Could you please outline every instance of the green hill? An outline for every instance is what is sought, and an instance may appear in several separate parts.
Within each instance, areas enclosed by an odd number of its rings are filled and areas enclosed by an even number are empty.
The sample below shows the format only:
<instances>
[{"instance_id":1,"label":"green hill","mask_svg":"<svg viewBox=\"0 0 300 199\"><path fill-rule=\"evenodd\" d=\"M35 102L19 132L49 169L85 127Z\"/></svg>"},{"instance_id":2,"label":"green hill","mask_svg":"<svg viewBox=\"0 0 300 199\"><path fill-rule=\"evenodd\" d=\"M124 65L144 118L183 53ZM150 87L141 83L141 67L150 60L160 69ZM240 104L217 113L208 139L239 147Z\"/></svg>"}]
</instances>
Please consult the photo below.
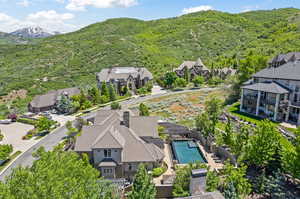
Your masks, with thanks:
<instances>
[{"instance_id":1,"label":"green hill","mask_svg":"<svg viewBox=\"0 0 300 199\"><path fill-rule=\"evenodd\" d=\"M136 66L144 66L150 69L156 77L173 67L177 67L183 60L194 60L200 57L209 65L223 57L241 57L251 50L267 56L273 56L275 53L300 50L300 35L299 31L300 19L300 10L291 8L266 11L257 11L238 14L232 14L215 11L200 12L173 18L150 21L145 21L125 18L113 19L91 25L76 32L43 39L35 43L24 45L0 45L0 95L4 95L12 90L25 89L29 91L29 96L45 92L50 89L74 86L84 86L96 83L95 74L103 68L116 65L125 66L129 65Z\"/></svg>"},{"instance_id":2,"label":"green hill","mask_svg":"<svg viewBox=\"0 0 300 199\"><path fill-rule=\"evenodd\" d=\"M29 40L15 36L11 35L7 33L0 32L0 45L11 44L25 44L29 42Z\"/></svg>"}]
</instances>

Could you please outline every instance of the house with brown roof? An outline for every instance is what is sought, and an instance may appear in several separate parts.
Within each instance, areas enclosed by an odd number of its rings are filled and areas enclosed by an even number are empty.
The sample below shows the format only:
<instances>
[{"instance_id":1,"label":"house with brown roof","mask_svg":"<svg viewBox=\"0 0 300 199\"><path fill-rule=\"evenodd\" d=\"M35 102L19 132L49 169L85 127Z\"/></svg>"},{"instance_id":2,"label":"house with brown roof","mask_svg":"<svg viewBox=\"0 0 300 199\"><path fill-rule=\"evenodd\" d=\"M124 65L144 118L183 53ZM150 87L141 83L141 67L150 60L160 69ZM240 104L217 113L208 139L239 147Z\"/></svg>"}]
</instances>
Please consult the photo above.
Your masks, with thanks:
<instances>
[{"instance_id":1,"label":"house with brown roof","mask_svg":"<svg viewBox=\"0 0 300 199\"><path fill-rule=\"evenodd\" d=\"M270 119L274 121L282 121L300 125L300 60L297 62L297 57L298 53L287 53L289 54L276 56L270 63L269 67L262 70L253 75L251 80L246 82L242 87L241 104L240 111L255 115L261 117Z\"/></svg>"},{"instance_id":2,"label":"house with brown roof","mask_svg":"<svg viewBox=\"0 0 300 199\"><path fill-rule=\"evenodd\" d=\"M153 79L153 75L152 74L149 70L145 68L129 67L112 67L114 68L110 68L102 69L100 73L97 73L97 78L98 86L100 89L103 82L104 82L109 85L113 85L117 91L118 93L119 91L119 94L123 87L127 86L131 91L136 92L136 90L146 85L149 81Z\"/></svg>"},{"instance_id":3,"label":"house with brown roof","mask_svg":"<svg viewBox=\"0 0 300 199\"><path fill-rule=\"evenodd\" d=\"M57 101L61 95L65 95L69 97L80 94L80 89L76 87L72 87L74 88L69 88L57 90L53 90L43 95L39 95L34 97L32 101L28 104L28 110L31 112L35 113L47 111L54 109L57 102Z\"/></svg>"},{"instance_id":4,"label":"house with brown roof","mask_svg":"<svg viewBox=\"0 0 300 199\"><path fill-rule=\"evenodd\" d=\"M83 127L81 135L77 139L75 145L75 151L81 154L84 153L88 154L92 163L95 168L99 169L101 175L107 178L125 178L131 180L138 169L138 165L142 163L146 164L148 169L153 169L153 168L161 165L164 157L163 145L157 144L160 139L157 132L158 122L158 117L147 117L135 116L129 111L101 110L94 117L89 119L89 120L93 125ZM156 139L156 143L152 141Z\"/></svg>"}]
</instances>

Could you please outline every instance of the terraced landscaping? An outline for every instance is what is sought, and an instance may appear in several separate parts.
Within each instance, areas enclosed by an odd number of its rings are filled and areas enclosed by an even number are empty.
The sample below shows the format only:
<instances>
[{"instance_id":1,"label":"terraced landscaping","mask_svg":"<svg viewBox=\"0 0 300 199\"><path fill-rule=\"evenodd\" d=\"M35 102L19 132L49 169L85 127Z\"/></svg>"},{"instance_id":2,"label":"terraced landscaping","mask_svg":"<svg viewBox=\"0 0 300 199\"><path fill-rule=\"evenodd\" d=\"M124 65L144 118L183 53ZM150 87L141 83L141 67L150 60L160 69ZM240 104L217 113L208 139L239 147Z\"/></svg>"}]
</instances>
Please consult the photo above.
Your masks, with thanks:
<instances>
[{"instance_id":1,"label":"terraced landscaping","mask_svg":"<svg viewBox=\"0 0 300 199\"><path fill-rule=\"evenodd\" d=\"M145 104L149 107L151 115L155 116L159 116L161 120L175 123L183 125L190 127L194 127L194 121L196 116L202 112L205 106L205 101L214 96L224 100L228 94L227 89L222 87L223 88L217 88L209 90L197 91L192 91L187 93L170 95L146 101ZM135 105L129 108L133 109L137 109L139 105Z\"/></svg>"}]
</instances>

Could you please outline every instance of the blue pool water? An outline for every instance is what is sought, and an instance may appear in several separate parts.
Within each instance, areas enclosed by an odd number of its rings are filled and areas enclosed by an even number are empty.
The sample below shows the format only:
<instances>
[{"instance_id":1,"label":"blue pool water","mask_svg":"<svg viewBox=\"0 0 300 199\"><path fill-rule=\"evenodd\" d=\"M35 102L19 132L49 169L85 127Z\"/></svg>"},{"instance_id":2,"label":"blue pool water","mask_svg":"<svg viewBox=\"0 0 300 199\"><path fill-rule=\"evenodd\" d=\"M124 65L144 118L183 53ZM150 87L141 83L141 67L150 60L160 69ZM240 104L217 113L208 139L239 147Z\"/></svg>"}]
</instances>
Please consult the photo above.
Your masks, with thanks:
<instances>
[{"instance_id":1,"label":"blue pool water","mask_svg":"<svg viewBox=\"0 0 300 199\"><path fill-rule=\"evenodd\" d=\"M207 163L206 159L205 158L202 153L198 147L195 142L191 141L173 141L172 143L172 147L175 158L178 162L180 164L185 164L197 162Z\"/></svg>"}]
</instances>

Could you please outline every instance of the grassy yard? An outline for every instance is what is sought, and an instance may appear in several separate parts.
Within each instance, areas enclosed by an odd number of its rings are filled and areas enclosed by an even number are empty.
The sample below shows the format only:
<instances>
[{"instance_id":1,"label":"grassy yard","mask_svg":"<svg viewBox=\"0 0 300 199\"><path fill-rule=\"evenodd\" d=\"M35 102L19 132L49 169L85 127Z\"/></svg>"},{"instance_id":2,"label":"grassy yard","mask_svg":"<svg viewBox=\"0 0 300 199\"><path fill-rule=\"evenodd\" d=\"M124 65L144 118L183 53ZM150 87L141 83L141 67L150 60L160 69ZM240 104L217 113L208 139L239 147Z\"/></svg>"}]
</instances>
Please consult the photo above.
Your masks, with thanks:
<instances>
[{"instance_id":1,"label":"grassy yard","mask_svg":"<svg viewBox=\"0 0 300 199\"><path fill-rule=\"evenodd\" d=\"M253 124L258 124L265 119L258 117L257 117L253 115L242 112L241 113L239 109L240 107L240 103L236 102L238 103L235 103L227 108L227 111L233 115L238 117L243 120L247 122L249 122ZM279 123L275 122L274 123L274 124L279 125Z\"/></svg>"}]
</instances>

